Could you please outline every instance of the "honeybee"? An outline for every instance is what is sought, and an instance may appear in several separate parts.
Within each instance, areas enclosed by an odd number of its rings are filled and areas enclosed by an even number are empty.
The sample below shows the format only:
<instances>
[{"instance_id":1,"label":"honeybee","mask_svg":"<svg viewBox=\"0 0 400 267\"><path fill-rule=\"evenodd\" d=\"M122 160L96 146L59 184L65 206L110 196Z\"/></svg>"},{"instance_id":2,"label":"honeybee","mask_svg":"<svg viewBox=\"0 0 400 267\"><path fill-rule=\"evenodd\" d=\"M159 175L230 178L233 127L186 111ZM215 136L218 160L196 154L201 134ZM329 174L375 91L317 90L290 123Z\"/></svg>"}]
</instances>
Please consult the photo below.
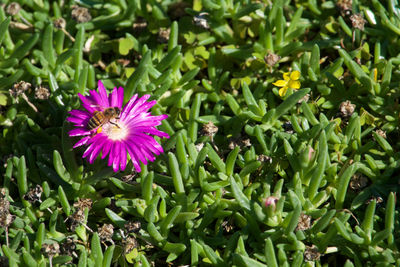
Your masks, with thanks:
<instances>
[{"instance_id":1,"label":"honeybee","mask_svg":"<svg viewBox=\"0 0 400 267\"><path fill-rule=\"evenodd\" d=\"M119 119L120 112L121 112L119 107L111 107L107 108L102 111L95 111L93 115L90 119L87 125L88 130L92 130L103 125L108 122L115 125L119 127L117 123L112 122L111 119Z\"/></svg>"}]
</instances>

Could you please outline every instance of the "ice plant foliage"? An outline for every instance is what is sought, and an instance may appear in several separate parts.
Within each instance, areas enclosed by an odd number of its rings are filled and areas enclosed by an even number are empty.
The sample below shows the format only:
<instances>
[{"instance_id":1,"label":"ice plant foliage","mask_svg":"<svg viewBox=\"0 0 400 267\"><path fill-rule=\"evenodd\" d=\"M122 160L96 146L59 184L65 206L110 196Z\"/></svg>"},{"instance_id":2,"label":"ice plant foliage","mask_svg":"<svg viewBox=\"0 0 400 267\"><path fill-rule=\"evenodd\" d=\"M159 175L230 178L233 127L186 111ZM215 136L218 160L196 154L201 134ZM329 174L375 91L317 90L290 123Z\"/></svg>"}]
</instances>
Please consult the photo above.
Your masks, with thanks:
<instances>
[{"instance_id":1,"label":"ice plant foliage","mask_svg":"<svg viewBox=\"0 0 400 267\"><path fill-rule=\"evenodd\" d=\"M74 146L74 148L87 144L87 148L83 154L83 158L88 158L89 163L93 163L100 153L102 160L108 156L108 166L112 166L115 172L125 169L128 161L128 154L137 172L141 172L140 162L146 164L150 161L155 161L155 155L163 154L163 149L153 136L169 138L168 134L156 129L156 126L160 125L162 120L167 119L167 115L152 116L148 109L155 105L156 101L147 101L150 95L145 95L139 98L136 93L123 108L124 89L122 87L116 88L108 96L104 86L100 80L98 83L98 92L95 90L90 90L89 95L85 96L78 94L83 106L86 110L72 110L67 120L73 123L76 128L69 132L69 137L82 137ZM92 117L101 112L100 117L107 108L119 108L120 112L119 116L110 117L106 118L102 117L104 123L90 130L88 126L88 123Z\"/></svg>"},{"instance_id":2,"label":"ice plant foliage","mask_svg":"<svg viewBox=\"0 0 400 267\"><path fill-rule=\"evenodd\" d=\"M298 71L295 71L291 72L287 72L283 74L283 80L279 80L272 84L279 87L281 87L279 90L279 94L281 97L285 96L288 89L289 88L295 89L299 89L301 84L300 85L300 81L298 81L300 77L300 72Z\"/></svg>"}]
</instances>

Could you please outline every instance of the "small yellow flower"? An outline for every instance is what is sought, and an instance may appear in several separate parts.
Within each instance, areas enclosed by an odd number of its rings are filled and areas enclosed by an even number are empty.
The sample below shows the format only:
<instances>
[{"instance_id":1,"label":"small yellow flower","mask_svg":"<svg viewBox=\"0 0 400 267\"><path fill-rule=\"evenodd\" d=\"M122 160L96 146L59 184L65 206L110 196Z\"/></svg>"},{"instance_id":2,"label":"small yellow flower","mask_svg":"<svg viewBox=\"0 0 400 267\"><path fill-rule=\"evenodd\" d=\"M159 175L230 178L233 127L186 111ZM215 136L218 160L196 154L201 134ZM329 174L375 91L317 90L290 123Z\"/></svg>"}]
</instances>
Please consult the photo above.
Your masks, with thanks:
<instances>
[{"instance_id":1,"label":"small yellow flower","mask_svg":"<svg viewBox=\"0 0 400 267\"><path fill-rule=\"evenodd\" d=\"M282 88L279 89L279 94L281 97L285 96L288 89L289 88L295 89L299 89L301 84L300 85L300 81L298 81L300 77L300 72L298 71L295 71L291 72L287 72L283 74L283 79L285 80L279 80L272 84L274 85Z\"/></svg>"}]
</instances>

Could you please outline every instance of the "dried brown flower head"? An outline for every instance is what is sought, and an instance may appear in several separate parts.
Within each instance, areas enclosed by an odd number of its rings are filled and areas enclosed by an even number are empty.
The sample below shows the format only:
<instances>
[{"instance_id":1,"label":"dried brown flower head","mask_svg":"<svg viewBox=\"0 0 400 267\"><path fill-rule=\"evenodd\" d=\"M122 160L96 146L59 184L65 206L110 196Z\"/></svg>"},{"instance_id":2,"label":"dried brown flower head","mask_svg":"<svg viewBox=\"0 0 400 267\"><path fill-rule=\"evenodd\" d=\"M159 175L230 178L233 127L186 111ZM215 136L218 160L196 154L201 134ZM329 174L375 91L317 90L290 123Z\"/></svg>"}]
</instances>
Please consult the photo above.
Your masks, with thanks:
<instances>
[{"instance_id":1,"label":"dried brown flower head","mask_svg":"<svg viewBox=\"0 0 400 267\"><path fill-rule=\"evenodd\" d=\"M24 199L32 203L36 202L40 202L41 198L41 194L43 193L43 190L41 186L40 185L36 185L35 187L30 190L24 195Z\"/></svg>"},{"instance_id":2,"label":"dried brown flower head","mask_svg":"<svg viewBox=\"0 0 400 267\"><path fill-rule=\"evenodd\" d=\"M87 198L82 198L84 199L80 199L76 202L75 202L73 206L78 209L85 210L83 209L88 208L90 210L92 206L93 202L92 200Z\"/></svg>"},{"instance_id":3,"label":"dried brown flower head","mask_svg":"<svg viewBox=\"0 0 400 267\"><path fill-rule=\"evenodd\" d=\"M141 228L141 222L139 221L134 221L136 222L131 221L127 223L124 226L125 230L129 233L133 233L138 232Z\"/></svg>"},{"instance_id":4,"label":"dried brown flower head","mask_svg":"<svg viewBox=\"0 0 400 267\"><path fill-rule=\"evenodd\" d=\"M142 17L138 17L133 24L133 30L137 33L139 33L143 31L147 28L148 25L146 20Z\"/></svg>"},{"instance_id":5,"label":"dried brown flower head","mask_svg":"<svg viewBox=\"0 0 400 267\"><path fill-rule=\"evenodd\" d=\"M314 261L318 261L321 255L318 250L318 248L314 245L310 246L306 246L306 250L304 252L304 258L306 262Z\"/></svg>"},{"instance_id":6,"label":"dried brown flower head","mask_svg":"<svg viewBox=\"0 0 400 267\"><path fill-rule=\"evenodd\" d=\"M27 82L23 81L21 81L17 83L14 83L12 89L9 90L10 95L15 98L16 98L24 93L31 88L31 84Z\"/></svg>"},{"instance_id":7,"label":"dried brown flower head","mask_svg":"<svg viewBox=\"0 0 400 267\"><path fill-rule=\"evenodd\" d=\"M223 221L221 225L225 231L225 232L229 233L230 232L234 229L234 226L230 220L227 220Z\"/></svg>"},{"instance_id":8,"label":"dried brown flower head","mask_svg":"<svg viewBox=\"0 0 400 267\"><path fill-rule=\"evenodd\" d=\"M296 230L300 230L302 231L310 229L311 225L311 216L307 215L303 213L301 213L298 224L296 228Z\"/></svg>"},{"instance_id":9,"label":"dried brown flower head","mask_svg":"<svg viewBox=\"0 0 400 267\"><path fill-rule=\"evenodd\" d=\"M44 243L43 242L41 251L49 257L53 257L58 254L60 253L60 248L59 244L54 242L55 243Z\"/></svg>"},{"instance_id":10,"label":"dried brown flower head","mask_svg":"<svg viewBox=\"0 0 400 267\"><path fill-rule=\"evenodd\" d=\"M83 223L85 220L85 214L83 210L82 209L78 209L78 210L74 212L71 216L71 219L80 223Z\"/></svg>"},{"instance_id":11,"label":"dried brown flower head","mask_svg":"<svg viewBox=\"0 0 400 267\"><path fill-rule=\"evenodd\" d=\"M345 101L340 104L340 105L339 109L341 117L346 118L347 118L351 117L355 110L356 106L357 105L353 104L348 100Z\"/></svg>"},{"instance_id":12,"label":"dried brown flower head","mask_svg":"<svg viewBox=\"0 0 400 267\"><path fill-rule=\"evenodd\" d=\"M76 241L71 237L67 237L63 243L61 245L61 249L60 247L61 253L61 254L70 256L74 256L77 254L75 253L76 247Z\"/></svg>"},{"instance_id":13,"label":"dried brown flower head","mask_svg":"<svg viewBox=\"0 0 400 267\"><path fill-rule=\"evenodd\" d=\"M203 135L208 136L214 136L218 131L218 127L214 125L214 123L210 121L206 124L203 124L202 133Z\"/></svg>"},{"instance_id":14,"label":"dried brown flower head","mask_svg":"<svg viewBox=\"0 0 400 267\"><path fill-rule=\"evenodd\" d=\"M134 178L135 178L137 173L134 170L131 174L123 175L125 176L121 177L121 180L126 183L133 184L137 183Z\"/></svg>"},{"instance_id":15,"label":"dried brown flower head","mask_svg":"<svg viewBox=\"0 0 400 267\"><path fill-rule=\"evenodd\" d=\"M23 81L21 81L19 82L14 84L12 89L9 90L10 95L14 98L18 104L18 97L21 96L23 100L25 100L30 107L36 112L38 112L37 108L32 104L25 93L25 91L29 90L31 88L31 84L27 82Z\"/></svg>"},{"instance_id":16,"label":"dried brown flower head","mask_svg":"<svg viewBox=\"0 0 400 267\"><path fill-rule=\"evenodd\" d=\"M361 191L364 188L368 185L368 178L363 175L359 173L357 173L353 175L350 181L349 185L351 189L357 192Z\"/></svg>"},{"instance_id":17,"label":"dried brown flower head","mask_svg":"<svg viewBox=\"0 0 400 267\"><path fill-rule=\"evenodd\" d=\"M228 148L232 150L236 147L240 145L238 144L237 140L231 139L228 145Z\"/></svg>"},{"instance_id":18,"label":"dried brown flower head","mask_svg":"<svg viewBox=\"0 0 400 267\"><path fill-rule=\"evenodd\" d=\"M0 213L0 227L5 228L6 228L14 221L15 217L16 216L9 214L11 213L5 212L4 213Z\"/></svg>"},{"instance_id":19,"label":"dried brown flower head","mask_svg":"<svg viewBox=\"0 0 400 267\"><path fill-rule=\"evenodd\" d=\"M20 4L16 2L12 2L7 6L6 11L7 14L12 16L18 14L21 8Z\"/></svg>"},{"instance_id":20,"label":"dried brown flower head","mask_svg":"<svg viewBox=\"0 0 400 267\"><path fill-rule=\"evenodd\" d=\"M170 30L171 32L170 28L166 29L160 29L158 33L157 40L160 43L167 43L169 40L170 34Z\"/></svg>"},{"instance_id":21,"label":"dried brown flower head","mask_svg":"<svg viewBox=\"0 0 400 267\"><path fill-rule=\"evenodd\" d=\"M85 222L85 215L83 210L81 209L79 209L76 211L70 216L68 218L70 222L70 227L71 231L75 231L75 230L77 227Z\"/></svg>"},{"instance_id":22,"label":"dried brown flower head","mask_svg":"<svg viewBox=\"0 0 400 267\"><path fill-rule=\"evenodd\" d=\"M273 66L278 63L281 58L279 55L272 53L268 53L264 58L265 63L270 66L272 67Z\"/></svg>"},{"instance_id":23,"label":"dried brown flower head","mask_svg":"<svg viewBox=\"0 0 400 267\"><path fill-rule=\"evenodd\" d=\"M1 197L0 200L0 215L3 214L8 214L9 212L10 202L5 197Z\"/></svg>"},{"instance_id":24,"label":"dried brown flower head","mask_svg":"<svg viewBox=\"0 0 400 267\"><path fill-rule=\"evenodd\" d=\"M366 22L366 21L361 14L354 14L350 16L350 19L352 23L352 26L356 29L364 30L364 26Z\"/></svg>"},{"instance_id":25,"label":"dried brown flower head","mask_svg":"<svg viewBox=\"0 0 400 267\"><path fill-rule=\"evenodd\" d=\"M263 154L261 154L257 156L257 160L261 162L272 163L272 158Z\"/></svg>"},{"instance_id":26,"label":"dried brown flower head","mask_svg":"<svg viewBox=\"0 0 400 267\"><path fill-rule=\"evenodd\" d=\"M43 100L47 100L49 98L50 94L50 93L49 89L43 86L40 86L35 88L35 98L38 99Z\"/></svg>"},{"instance_id":27,"label":"dried brown flower head","mask_svg":"<svg viewBox=\"0 0 400 267\"><path fill-rule=\"evenodd\" d=\"M76 21L79 23L82 23L90 21L92 18L88 9L84 7L80 7L75 5L73 7L72 5L71 17Z\"/></svg>"},{"instance_id":28,"label":"dried brown flower head","mask_svg":"<svg viewBox=\"0 0 400 267\"><path fill-rule=\"evenodd\" d=\"M250 147L252 146L251 141L249 138L244 138L240 139L240 145L244 147Z\"/></svg>"},{"instance_id":29,"label":"dried brown flower head","mask_svg":"<svg viewBox=\"0 0 400 267\"><path fill-rule=\"evenodd\" d=\"M343 16L347 16L351 14L352 10L352 0L341 0L337 1L336 5Z\"/></svg>"},{"instance_id":30,"label":"dried brown flower head","mask_svg":"<svg viewBox=\"0 0 400 267\"><path fill-rule=\"evenodd\" d=\"M138 247L138 243L136 239L133 237L129 236L124 240L122 241L125 254L129 254L134 248Z\"/></svg>"},{"instance_id":31,"label":"dried brown flower head","mask_svg":"<svg viewBox=\"0 0 400 267\"><path fill-rule=\"evenodd\" d=\"M229 146L228 144L229 149L233 149L238 146L241 147L250 147L251 145L251 140L248 138L246 138L241 136L239 137L231 138L229 141Z\"/></svg>"},{"instance_id":32,"label":"dried brown flower head","mask_svg":"<svg viewBox=\"0 0 400 267\"><path fill-rule=\"evenodd\" d=\"M379 129L378 128L375 132L380 136L386 139L387 138L386 133L386 131Z\"/></svg>"},{"instance_id":33,"label":"dried brown flower head","mask_svg":"<svg viewBox=\"0 0 400 267\"><path fill-rule=\"evenodd\" d=\"M53 21L54 26L58 29L65 29L66 26L66 22L64 18L58 18Z\"/></svg>"},{"instance_id":34,"label":"dried brown flower head","mask_svg":"<svg viewBox=\"0 0 400 267\"><path fill-rule=\"evenodd\" d=\"M111 241L114 233L114 226L111 224L104 224L103 226L98 229L99 236L102 241Z\"/></svg>"},{"instance_id":35,"label":"dried brown flower head","mask_svg":"<svg viewBox=\"0 0 400 267\"><path fill-rule=\"evenodd\" d=\"M75 38L65 29L66 25L66 21L62 18L58 18L53 21L55 27L60 30L63 31L66 36L73 42L75 42Z\"/></svg>"}]
</instances>

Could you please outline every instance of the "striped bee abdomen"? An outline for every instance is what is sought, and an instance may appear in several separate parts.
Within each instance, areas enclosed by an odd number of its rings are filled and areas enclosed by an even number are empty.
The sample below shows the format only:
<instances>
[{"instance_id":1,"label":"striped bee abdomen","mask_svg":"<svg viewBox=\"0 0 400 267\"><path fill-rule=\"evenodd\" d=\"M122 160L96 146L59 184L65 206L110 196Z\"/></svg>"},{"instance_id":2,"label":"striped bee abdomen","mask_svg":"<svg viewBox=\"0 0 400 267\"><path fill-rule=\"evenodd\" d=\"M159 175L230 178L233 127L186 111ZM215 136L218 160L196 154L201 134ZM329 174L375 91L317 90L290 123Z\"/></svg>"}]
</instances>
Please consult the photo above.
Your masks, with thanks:
<instances>
[{"instance_id":1,"label":"striped bee abdomen","mask_svg":"<svg viewBox=\"0 0 400 267\"><path fill-rule=\"evenodd\" d=\"M87 128L90 130L94 129L100 126L104 123L105 119L103 112L99 111L95 111L93 115L89 121L87 125Z\"/></svg>"}]
</instances>

